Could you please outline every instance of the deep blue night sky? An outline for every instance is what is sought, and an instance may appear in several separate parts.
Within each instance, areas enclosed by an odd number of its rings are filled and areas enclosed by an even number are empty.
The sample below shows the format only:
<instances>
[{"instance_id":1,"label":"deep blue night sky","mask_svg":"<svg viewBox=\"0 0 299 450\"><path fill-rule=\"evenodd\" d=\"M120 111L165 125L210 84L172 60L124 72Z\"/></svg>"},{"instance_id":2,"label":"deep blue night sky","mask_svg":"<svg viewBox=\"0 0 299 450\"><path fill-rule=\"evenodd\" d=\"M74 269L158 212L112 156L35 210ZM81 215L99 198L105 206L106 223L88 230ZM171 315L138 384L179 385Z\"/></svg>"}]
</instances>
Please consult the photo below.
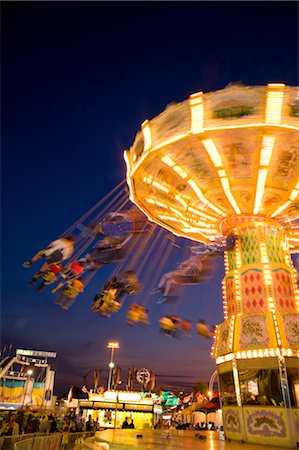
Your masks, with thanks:
<instances>
[{"instance_id":1,"label":"deep blue night sky","mask_svg":"<svg viewBox=\"0 0 299 450\"><path fill-rule=\"evenodd\" d=\"M178 340L164 337L159 332L157 319L170 310L153 302L149 305L151 325L145 329L128 327L125 320L126 308L110 319L97 316L89 310L96 289L102 286L108 272L98 272L96 284L92 282L70 311L62 311L55 305L49 291L39 294L26 282L35 271L23 269L22 263L61 234L100 199L125 178L125 167L122 154L132 143L141 123L161 113L171 101L180 102L196 91L207 92L224 88L229 82L238 81L251 85L259 85L275 82L298 85L298 3L285 1L249 2L113 2L2 2L2 190L2 239L1 346L12 343L14 348L30 348L58 352L56 386L56 393L67 392L70 385L82 385L84 375L97 366L102 368L102 384L105 380L109 355L106 345L110 339L119 339L122 348L117 353L117 361L123 369L123 380L129 366L152 368L156 375L157 385L166 384L176 387L194 384L199 379L207 381L216 367L209 356L211 342L195 335ZM220 284L224 272L220 261L217 273L211 282L187 289L188 294L177 307L182 316L193 318L203 317L210 323L220 323L223 317ZM93 380L89 377L89 388Z\"/></svg>"}]
</instances>

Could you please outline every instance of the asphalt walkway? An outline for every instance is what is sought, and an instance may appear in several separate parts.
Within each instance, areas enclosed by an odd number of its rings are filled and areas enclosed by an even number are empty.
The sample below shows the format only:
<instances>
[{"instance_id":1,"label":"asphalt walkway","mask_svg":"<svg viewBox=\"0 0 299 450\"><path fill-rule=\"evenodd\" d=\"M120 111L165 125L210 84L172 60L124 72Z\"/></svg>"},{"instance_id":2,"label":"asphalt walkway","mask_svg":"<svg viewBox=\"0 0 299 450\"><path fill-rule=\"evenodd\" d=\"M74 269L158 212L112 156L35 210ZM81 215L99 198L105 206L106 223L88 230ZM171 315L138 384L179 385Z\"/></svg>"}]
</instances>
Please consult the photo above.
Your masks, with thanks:
<instances>
[{"instance_id":1,"label":"asphalt walkway","mask_svg":"<svg viewBox=\"0 0 299 450\"><path fill-rule=\"evenodd\" d=\"M96 438L88 439L81 449L86 450L100 449L99 440L104 440L109 443L110 450L131 450L129 449L149 450L237 450L241 449L246 450L278 450L278 447L266 446L263 445L242 443L237 441L225 442L223 434L213 431L198 431L200 432L185 430L187 431L174 430L169 434L156 429L152 431L148 430L140 432L136 430L107 430L96 433Z\"/></svg>"}]
</instances>

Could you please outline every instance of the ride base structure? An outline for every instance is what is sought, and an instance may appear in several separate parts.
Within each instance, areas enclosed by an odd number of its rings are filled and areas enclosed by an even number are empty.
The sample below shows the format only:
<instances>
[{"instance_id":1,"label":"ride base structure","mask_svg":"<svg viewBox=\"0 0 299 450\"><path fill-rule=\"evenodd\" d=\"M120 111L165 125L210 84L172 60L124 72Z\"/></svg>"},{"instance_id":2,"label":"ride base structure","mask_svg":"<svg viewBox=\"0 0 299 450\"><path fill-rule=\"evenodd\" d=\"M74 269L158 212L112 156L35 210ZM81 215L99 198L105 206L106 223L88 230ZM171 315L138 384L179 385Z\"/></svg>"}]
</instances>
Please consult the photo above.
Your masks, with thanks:
<instances>
[{"instance_id":1,"label":"ride base structure","mask_svg":"<svg viewBox=\"0 0 299 450\"><path fill-rule=\"evenodd\" d=\"M143 123L133 145L125 154L130 199L154 222L180 236L209 245L219 238L234 238L234 246L225 252L225 276L223 282L224 321L216 327L212 356L216 362L219 380L225 433L227 439L295 448L299 441L299 378L298 367L299 345L299 297L297 275L290 255L299 252L298 211L299 184L298 179L299 155L299 89L277 83L263 86L230 85L223 90L207 94L199 93L193 95L186 101L171 105L159 116Z\"/></svg>"}]
</instances>

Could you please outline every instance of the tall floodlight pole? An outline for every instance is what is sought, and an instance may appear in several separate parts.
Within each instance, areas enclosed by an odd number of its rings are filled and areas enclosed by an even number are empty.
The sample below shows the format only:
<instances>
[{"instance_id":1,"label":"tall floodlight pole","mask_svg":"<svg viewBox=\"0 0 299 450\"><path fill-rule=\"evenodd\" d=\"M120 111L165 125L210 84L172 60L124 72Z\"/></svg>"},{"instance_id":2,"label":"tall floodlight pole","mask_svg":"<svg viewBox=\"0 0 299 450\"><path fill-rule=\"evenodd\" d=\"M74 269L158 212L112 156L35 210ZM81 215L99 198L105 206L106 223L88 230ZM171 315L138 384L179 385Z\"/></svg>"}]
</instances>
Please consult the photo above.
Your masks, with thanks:
<instances>
[{"instance_id":1,"label":"tall floodlight pole","mask_svg":"<svg viewBox=\"0 0 299 450\"><path fill-rule=\"evenodd\" d=\"M114 366L114 354L116 349L120 348L119 343L117 342L109 342L107 346L107 348L111 349L110 360L109 365L109 369L108 386L107 388L108 392L111 388L111 385L112 373Z\"/></svg>"},{"instance_id":2,"label":"tall floodlight pole","mask_svg":"<svg viewBox=\"0 0 299 450\"><path fill-rule=\"evenodd\" d=\"M29 385L31 375L33 374L33 369L30 365L29 368L27 370L27 376L24 387L24 391L22 403L22 407L24 406L26 399L26 397Z\"/></svg>"}]
</instances>

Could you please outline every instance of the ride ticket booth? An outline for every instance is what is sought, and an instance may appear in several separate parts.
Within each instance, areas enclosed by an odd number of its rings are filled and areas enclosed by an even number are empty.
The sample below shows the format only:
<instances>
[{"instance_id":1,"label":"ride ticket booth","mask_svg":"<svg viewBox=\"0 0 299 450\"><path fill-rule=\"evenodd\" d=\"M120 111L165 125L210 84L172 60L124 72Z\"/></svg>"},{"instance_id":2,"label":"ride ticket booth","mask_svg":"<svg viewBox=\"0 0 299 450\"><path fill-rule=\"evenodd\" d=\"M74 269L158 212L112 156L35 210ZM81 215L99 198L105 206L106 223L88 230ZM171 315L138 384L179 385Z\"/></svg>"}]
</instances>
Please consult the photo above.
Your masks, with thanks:
<instances>
[{"instance_id":1,"label":"ride ticket booth","mask_svg":"<svg viewBox=\"0 0 299 450\"><path fill-rule=\"evenodd\" d=\"M79 400L79 407L82 411L82 415L87 421L90 414L94 422L98 422L99 426L105 428L122 428L122 425L126 418L129 423L133 420L135 429L153 429L154 409L154 399L150 396L144 396L144 393L138 392L116 391L107 391L102 394L97 394L89 393L89 400Z\"/></svg>"}]
</instances>

